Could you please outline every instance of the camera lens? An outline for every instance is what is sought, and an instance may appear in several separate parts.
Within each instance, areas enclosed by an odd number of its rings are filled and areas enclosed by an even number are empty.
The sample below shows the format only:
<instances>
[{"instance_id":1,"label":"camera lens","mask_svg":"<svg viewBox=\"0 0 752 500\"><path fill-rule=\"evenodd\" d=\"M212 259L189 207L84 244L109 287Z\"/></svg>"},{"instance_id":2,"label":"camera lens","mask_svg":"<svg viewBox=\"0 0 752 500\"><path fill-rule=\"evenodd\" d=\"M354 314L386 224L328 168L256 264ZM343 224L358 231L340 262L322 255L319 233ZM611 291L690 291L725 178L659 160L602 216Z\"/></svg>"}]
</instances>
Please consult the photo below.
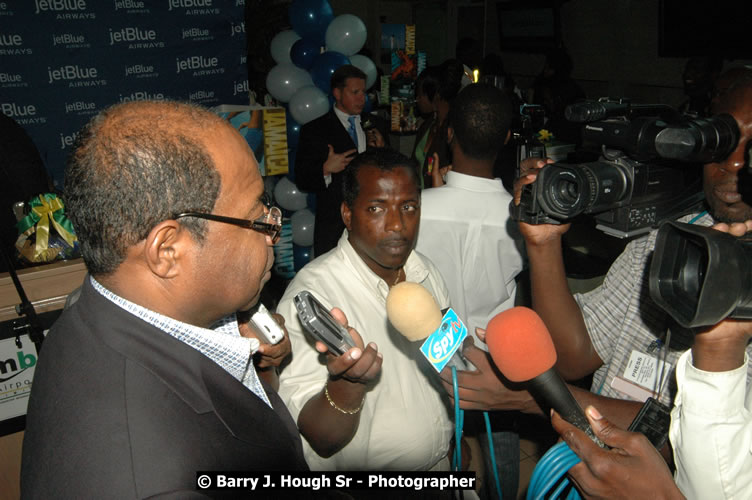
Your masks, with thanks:
<instances>
[{"instance_id":1,"label":"camera lens","mask_svg":"<svg viewBox=\"0 0 752 500\"><path fill-rule=\"evenodd\" d=\"M576 203L580 196L580 192L578 184L570 179L562 178L554 188L558 193L558 199L564 204L568 204L572 205Z\"/></svg>"},{"instance_id":2,"label":"camera lens","mask_svg":"<svg viewBox=\"0 0 752 500\"><path fill-rule=\"evenodd\" d=\"M589 182L584 176L582 170L575 167L555 164L542 169L538 181L541 185L538 194L538 198L540 205L546 213L556 218L565 219L573 217L581 213L586 206L589 196Z\"/></svg>"}]
</instances>

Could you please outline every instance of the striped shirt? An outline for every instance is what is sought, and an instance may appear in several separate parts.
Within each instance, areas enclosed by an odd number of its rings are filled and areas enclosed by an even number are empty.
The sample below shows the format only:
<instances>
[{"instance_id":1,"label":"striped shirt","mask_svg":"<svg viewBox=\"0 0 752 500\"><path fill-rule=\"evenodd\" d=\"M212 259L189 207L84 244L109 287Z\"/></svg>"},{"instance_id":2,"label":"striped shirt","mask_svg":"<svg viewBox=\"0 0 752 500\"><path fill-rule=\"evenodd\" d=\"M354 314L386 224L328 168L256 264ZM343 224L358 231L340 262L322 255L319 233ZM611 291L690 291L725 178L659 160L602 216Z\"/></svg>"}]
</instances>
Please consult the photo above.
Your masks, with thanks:
<instances>
[{"instance_id":1,"label":"striped shirt","mask_svg":"<svg viewBox=\"0 0 752 500\"><path fill-rule=\"evenodd\" d=\"M271 405L253 365L253 355L260 345L257 339L240 336L236 315L234 313L218 321L208 329L185 323L168 317L133 303L111 292L90 276L91 285L103 296L121 308L200 352L216 363L270 406Z\"/></svg>"}]
</instances>

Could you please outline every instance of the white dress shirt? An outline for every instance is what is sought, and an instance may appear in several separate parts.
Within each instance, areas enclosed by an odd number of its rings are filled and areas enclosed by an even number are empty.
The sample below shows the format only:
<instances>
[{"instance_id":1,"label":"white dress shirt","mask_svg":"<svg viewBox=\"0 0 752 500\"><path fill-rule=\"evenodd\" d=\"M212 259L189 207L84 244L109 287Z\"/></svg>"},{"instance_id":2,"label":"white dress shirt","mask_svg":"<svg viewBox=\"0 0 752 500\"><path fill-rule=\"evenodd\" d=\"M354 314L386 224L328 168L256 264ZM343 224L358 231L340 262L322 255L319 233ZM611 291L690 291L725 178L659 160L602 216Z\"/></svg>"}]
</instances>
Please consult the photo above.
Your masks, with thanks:
<instances>
[{"instance_id":1,"label":"white dress shirt","mask_svg":"<svg viewBox=\"0 0 752 500\"><path fill-rule=\"evenodd\" d=\"M498 313L514 306L516 287L515 277L524 269L524 243L514 221L510 219L509 206L512 198L502 185L501 180L476 177L452 171L447 173L446 183L443 187L427 189L422 192L420 229L416 249L430 259L439 269L449 290L452 307L468 328L470 334L474 335L475 327L486 328L488 321ZM476 340L476 346L486 346Z\"/></svg>"},{"instance_id":2,"label":"white dress shirt","mask_svg":"<svg viewBox=\"0 0 752 500\"><path fill-rule=\"evenodd\" d=\"M367 141L365 133L362 128L360 115L354 115L355 119L355 128L358 139L358 153L361 153L365 151L367 145ZM341 110L335 105L333 108L335 114L339 119L345 129L349 134L350 126L349 117L351 116Z\"/></svg>"},{"instance_id":3,"label":"white dress shirt","mask_svg":"<svg viewBox=\"0 0 752 500\"><path fill-rule=\"evenodd\" d=\"M336 248L312 261L299 271L286 290L277 309L284 318L292 345L292 361L281 372L279 393L296 422L301 410L307 401L321 392L328 377L327 367L300 324L292 298L302 290L308 290L328 308L339 307L347 316L349 325L356 329L366 343L375 342L383 356L381 377L366 394L357 431L350 442L330 458L321 458L303 438L305 456L311 470L448 470L447 454L453 426L450 416L449 400L437 374L418 354L419 345L409 342L391 326L386 316L385 301L390 286L369 269L350 244L345 231ZM412 252L404 267L408 281L420 283L432 293L442 308L448 306L448 294L438 270L420 254Z\"/></svg>"},{"instance_id":4,"label":"white dress shirt","mask_svg":"<svg viewBox=\"0 0 752 500\"><path fill-rule=\"evenodd\" d=\"M697 369L692 363L692 353L689 349L678 360L676 370L678 389L674 408L671 415L670 438L673 448L676 467L675 479L678 487L688 499L749 499L752 495L752 391L747 383L747 369L749 358L745 352L744 364L737 369L726 372L708 372Z\"/></svg>"}]
</instances>

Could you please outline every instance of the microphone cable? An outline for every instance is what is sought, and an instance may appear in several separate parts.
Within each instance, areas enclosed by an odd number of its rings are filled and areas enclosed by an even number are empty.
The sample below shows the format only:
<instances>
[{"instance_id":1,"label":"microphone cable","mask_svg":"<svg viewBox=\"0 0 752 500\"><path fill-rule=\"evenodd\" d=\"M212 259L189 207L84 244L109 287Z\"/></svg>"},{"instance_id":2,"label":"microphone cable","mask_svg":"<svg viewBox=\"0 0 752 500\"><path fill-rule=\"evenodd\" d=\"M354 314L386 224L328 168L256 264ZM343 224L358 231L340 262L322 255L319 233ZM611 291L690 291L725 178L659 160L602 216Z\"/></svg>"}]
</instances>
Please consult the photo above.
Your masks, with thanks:
<instances>
[{"instance_id":1,"label":"microphone cable","mask_svg":"<svg viewBox=\"0 0 752 500\"><path fill-rule=\"evenodd\" d=\"M463 431L464 421L464 410L459 407L457 373L456 366L451 366L454 395L455 435L455 450L452 459L452 470L456 471L460 471L462 462L461 453L461 439ZM487 411L483 411L491 463L495 485L499 500L502 500L502 495L499 476L496 462L489 415Z\"/></svg>"},{"instance_id":2,"label":"microphone cable","mask_svg":"<svg viewBox=\"0 0 752 500\"><path fill-rule=\"evenodd\" d=\"M576 455L566 443L562 441L551 447L544 455L535 467L528 487L526 499L531 500L555 499L562 498L568 500L581 500L580 494L565 476L570 468L581 462L580 458ZM565 496L561 495L569 488Z\"/></svg>"}]
</instances>

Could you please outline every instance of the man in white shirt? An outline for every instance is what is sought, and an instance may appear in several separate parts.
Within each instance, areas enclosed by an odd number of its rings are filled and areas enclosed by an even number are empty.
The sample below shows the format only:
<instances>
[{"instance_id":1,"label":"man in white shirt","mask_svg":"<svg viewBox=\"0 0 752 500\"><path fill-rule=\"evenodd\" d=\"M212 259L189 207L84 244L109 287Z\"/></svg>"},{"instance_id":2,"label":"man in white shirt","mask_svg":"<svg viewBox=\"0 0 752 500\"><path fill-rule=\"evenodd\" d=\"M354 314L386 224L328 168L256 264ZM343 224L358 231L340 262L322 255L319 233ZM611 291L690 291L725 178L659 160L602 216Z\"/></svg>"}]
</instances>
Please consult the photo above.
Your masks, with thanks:
<instances>
[{"instance_id":1,"label":"man in white shirt","mask_svg":"<svg viewBox=\"0 0 752 500\"><path fill-rule=\"evenodd\" d=\"M586 411L591 425L597 436L613 449L600 449L583 433L559 418L552 419L555 428L583 462L570 469L569 473L586 497L611 498L646 498L731 499L748 498L752 485L752 394L747 379L749 357L746 349L752 334L752 321L727 319L706 331L697 330L692 347L681 355L676 364L676 374L678 389L671 416L669 435L673 449L676 470L673 482L667 467L657 452L644 436L619 429L591 406ZM714 228L740 236L752 228L752 219L743 223L719 224Z\"/></svg>"},{"instance_id":2,"label":"man in white shirt","mask_svg":"<svg viewBox=\"0 0 752 500\"><path fill-rule=\"evenodd\" d=\"M418 359L418 346L407 340L388 322L385 302L389 289L401 281L419 282L430 291L441 308L448 307L449 297L440 273L431 262L413 249L420 218L420 194L417 173L412 162L399 153L385 149L373 149L357 157L345 171L342 216L346 229L336 248L306 265L290 283L277 309L285 318L293 349L293 359L281 372L280 392L304 437L304 453L310 467L315 470L449 470L447 457L453 426L449 416L448 401L435 373ZM363 343L339 357L328 355L327 363L311 344L298 319L292 297L302 290L309 290L327 307L338 307L346 314L348 323L360 333ZM357 351L356 360L348 359L352 351Z\"/></svg>"},{"instance_id":3,"label":"man in white shirt","mask_svg":"<svg viewBox=\"0 0 752 500\"><path fill-rule=\"evenodd\" d=\"M748 356L746 347L752 334L752 322L744 321L726 320L708 332L697 334L692 348L678 359L676 373L678 389L672 412L669 435L673 448L676 467L675 479L678 487L687 498L741 499L748 498L752 489L752 391L747 381ZM752 229L752 221L747 221L747 227ZM731 226L744 226L739 222Z\"/></svg>"},{"instance_id":4,"label":"man in white shirt","mask_svg":"<svg viewBox=\"0 0 752 500\"><path fill-rule=\"evenodd\" d=\"M466 324L473 337L477 327L485 329L490 319L500 312L514 306L517 276L524 268L524 244L515 224L510 218L509 209L512 197L493 174L495 160L502 144L508 139L513 109L506 95L494 86L475 83L462 90L452 103L448 116L448 140L453 160L452 168L446 176L446 184L438 188L425 190L422 196L420 231L416 249L430 258L440 270L449 290L452 307ZM505 497L516 496L519 468L519 437L514 432L494 432L494 442ZM494 429L503 429L511 426L499 422ZM486 349L485 343L476 340L475 345ZM481 441L482 446L487 442L485 437Z\"/></svg>"}]
</instances>

